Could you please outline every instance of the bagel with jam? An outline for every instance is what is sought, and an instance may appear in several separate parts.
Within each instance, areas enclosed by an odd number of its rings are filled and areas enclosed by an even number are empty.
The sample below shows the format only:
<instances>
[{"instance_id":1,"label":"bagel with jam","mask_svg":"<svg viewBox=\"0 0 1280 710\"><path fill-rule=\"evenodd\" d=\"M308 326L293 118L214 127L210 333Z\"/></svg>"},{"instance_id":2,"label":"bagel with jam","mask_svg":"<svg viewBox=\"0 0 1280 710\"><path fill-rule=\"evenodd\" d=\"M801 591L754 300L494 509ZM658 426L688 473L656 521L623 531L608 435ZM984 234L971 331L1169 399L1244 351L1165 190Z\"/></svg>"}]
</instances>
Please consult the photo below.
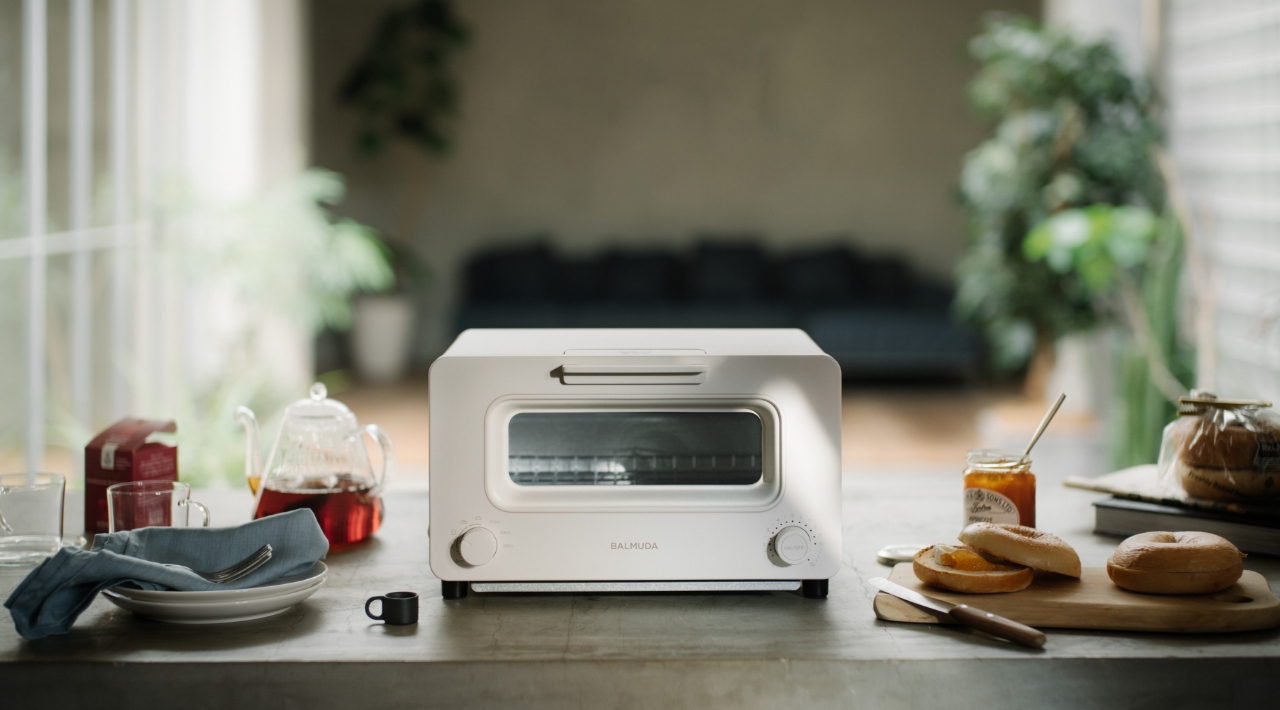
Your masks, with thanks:
<instances>
[{"instance_id":1,"label":"bagel with jam","mask_svg":"<svg viewBox=\"0 0 1280 710\"><path fill-rule=\"evenodd\" d=\"M918 552L913 559L913 569L918 579L932 586L963 593L993 593L1018 591L1027 587L1033 579L1034 574L1031 568L1001 560L970 546L940 545L931 546Z\"/></svg>"},{"instance_id":2,"label":"bagel with jam","mask_svg":"<svg viewBox=\"0 0 1280 710\"><path fill-rule=\"evenodd\" d=\"M913 559L913 570L919 580L932 586L963 593L990 593L1018 591L1030 585L1037 570L1077 577L1081 574L1080 560L1075 550L1057 536L1025 526L1006 524L974 523L964 529L959 536L962 546L936 545L921 550Z\"/></svg>"}]
</instances>

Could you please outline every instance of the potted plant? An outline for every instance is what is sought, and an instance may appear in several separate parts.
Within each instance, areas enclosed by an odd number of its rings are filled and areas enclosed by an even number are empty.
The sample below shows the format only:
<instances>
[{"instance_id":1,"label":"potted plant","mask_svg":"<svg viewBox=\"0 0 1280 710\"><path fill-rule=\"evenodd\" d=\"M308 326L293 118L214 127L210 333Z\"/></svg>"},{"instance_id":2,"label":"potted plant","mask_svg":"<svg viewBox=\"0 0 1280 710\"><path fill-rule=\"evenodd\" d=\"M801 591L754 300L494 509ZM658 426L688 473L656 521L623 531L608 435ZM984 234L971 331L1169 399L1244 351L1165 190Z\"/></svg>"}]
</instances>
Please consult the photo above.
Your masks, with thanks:
<instances>
[{"instance_id":1,"label":"potted plant","mask_svg":"<svg viewBox=\"0 0 1280 710\"><path fill-rule=\"evenodd\" d=\"M451 146L448 123L456 108L457 88L449 65L451 56L467 42L469 32L447 0L420 0L385 10L367 44L340 87L339 100L359 113L355 148L370 159L382 155L395 140L405 141L416 149L397 155L403 189L401 203L391 221L393 239L387 240L387 252L396 273L396 288L386 293L365 293L356 299L351 352L358 375L368 382L390 382L402 378L407 371L416 323L416 302L431 281L428 268L409 246L394 239L412 236L427 187L425 158L445 154Z\"/></svg>"},{"instance_id":2,"label":"potted plant","mask_svg":"<svg viewBox=\"0 0 1280 710\"><path fill-rule=\"evenodd\" d=\"M175 226L167 231L166 258L181 266L191 304L182 314L195 314L200 320L190 325L199 332L200 356L182 377L175 377L164 396L142 383L134 394L139 410L168 412L179 421L180 463L183 479L205 484L221 478L243 480L239 440L241 435L232 414L237 406L249 404L260 411L275 412L304 392L313 375L302 358L283 369L269 356L292 353L292 343L303 344L323 328L346 329L353 323L352 295L391 289L396 276L385 246L371 227L332 214L345 193L342 177L327 170L309 169L241 203L228 205L184 195L174 198L165 217Z\"/></svg>"},{"instance_id":3,"label":"potted plant","mask_svg":"<svg viewBox=\"0 0 1280 710\"><path fill-rule=\"evenodd\" d=\"M1191 375L1173 329L1181 241L1176 220L1169 216L1165 182L1154 155L1160 135L1151 87L1127 75L1116 52L1105 42L1081 43L1062 32L1041 28L1025 18L995 15L969 47L982 66L970 90L975 107L998 120L994 135L965 157L959 193L971 216L969 249L958 268L957 314L986 333L997 369L1012 370L1028 365L1027 394L1041 397L1060 337L1116 323L1130 334L1122 375L1124 422L1117 437L1117 464L1154 456L1149 439L1173 412L1167 398L1176 396Z\"/></svg>"}]
</instances>

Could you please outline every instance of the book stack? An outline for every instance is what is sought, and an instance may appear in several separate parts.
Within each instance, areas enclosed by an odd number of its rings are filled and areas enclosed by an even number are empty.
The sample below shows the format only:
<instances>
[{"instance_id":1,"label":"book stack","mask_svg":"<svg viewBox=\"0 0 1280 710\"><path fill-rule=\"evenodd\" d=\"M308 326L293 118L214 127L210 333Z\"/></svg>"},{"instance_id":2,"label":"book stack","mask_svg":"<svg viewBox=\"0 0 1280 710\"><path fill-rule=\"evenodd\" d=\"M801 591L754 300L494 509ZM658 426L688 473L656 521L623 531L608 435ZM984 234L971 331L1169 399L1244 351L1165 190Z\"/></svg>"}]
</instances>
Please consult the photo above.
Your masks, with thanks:
<instances>
[{"instance_id":1,"label":"book stack","mask_svg":"<svg viewBox=\"0 0 1280 710\"><path fill-rule=\"evenodd\" d=\"M1112 497L1094 502L1096 534L1124 537L1151 531L1203 531L1221 536L1246 553L1280 556L1280 505L1227 503L1171 496L1158 485L1156 467L1149 464L1090 479L1078 477L1067 478L1066 486L1111 493Z\"/></svg>"}]
</instances>

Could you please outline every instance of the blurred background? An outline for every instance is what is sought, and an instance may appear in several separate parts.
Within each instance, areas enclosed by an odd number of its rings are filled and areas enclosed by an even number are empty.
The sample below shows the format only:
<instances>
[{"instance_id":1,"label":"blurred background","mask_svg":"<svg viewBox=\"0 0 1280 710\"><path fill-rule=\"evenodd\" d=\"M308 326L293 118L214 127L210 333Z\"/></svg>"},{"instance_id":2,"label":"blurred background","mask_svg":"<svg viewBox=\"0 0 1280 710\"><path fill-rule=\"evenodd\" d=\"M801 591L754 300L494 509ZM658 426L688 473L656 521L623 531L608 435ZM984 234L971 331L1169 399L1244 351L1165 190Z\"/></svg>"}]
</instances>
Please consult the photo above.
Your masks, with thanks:
<instances>
[{"instance_id":1,"label":"blurred background","mask_svg":"<svg viewBox=\"0 0 1280 710\"><path fill-rule=\"evenodd\" d=\"M1229 397L1280 397L1280 3L1251 0L1048 0L599 2L480 0L3 0L0 12L0 194L0 470L49 470L82 480L84 443L122 415L177 420L181 477L206 486L242 485L244 447L232 411L250 404L266 422L319 378L362 419L387 429L401 456L400 486L426 485L427 367L467 327L802 327L841 364L845 379L844 456L847 471L960 470L968 447L1021 444L1059 390L1068 403L1039 449L1051 476L1092 475L1154 459L1175 398L1195 385Z\"/></svg>"}]
</instances>

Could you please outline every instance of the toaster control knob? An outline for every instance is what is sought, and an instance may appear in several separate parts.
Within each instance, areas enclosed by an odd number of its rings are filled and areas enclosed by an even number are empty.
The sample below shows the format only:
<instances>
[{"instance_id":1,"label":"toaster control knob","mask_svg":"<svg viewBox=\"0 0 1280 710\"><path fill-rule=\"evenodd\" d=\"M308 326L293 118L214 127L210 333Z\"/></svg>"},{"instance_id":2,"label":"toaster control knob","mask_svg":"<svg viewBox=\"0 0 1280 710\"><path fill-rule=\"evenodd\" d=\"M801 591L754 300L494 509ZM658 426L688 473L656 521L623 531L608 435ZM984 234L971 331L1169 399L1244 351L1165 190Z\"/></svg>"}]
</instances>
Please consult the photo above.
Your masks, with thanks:
<instances>
[{"instance_id":1,"label":"toaster control knob","mask_svg":"<svg viewBox=\"0 0 1280 710\"><path fill-rule=\"evenodd\" d=\"M483 565L492 559L496 553L498 545L495 535L484 527L474 527L465 531L457 542L459 555L468 565L475 566Z\"/></svg>"},{"instance_id":2,"label":"toaster control knob","mask_svg":"<svg viewBox=\"0 0 1280 710\"><path fill-rule=\"evenodd\" d=\"M811 543L808 533L802 528L795 526L787 526L780 531L773 537L773 547L778 558L783 562L789 565L794 565L803 562L808 556Z\"/></svg>"}]
</instances>

